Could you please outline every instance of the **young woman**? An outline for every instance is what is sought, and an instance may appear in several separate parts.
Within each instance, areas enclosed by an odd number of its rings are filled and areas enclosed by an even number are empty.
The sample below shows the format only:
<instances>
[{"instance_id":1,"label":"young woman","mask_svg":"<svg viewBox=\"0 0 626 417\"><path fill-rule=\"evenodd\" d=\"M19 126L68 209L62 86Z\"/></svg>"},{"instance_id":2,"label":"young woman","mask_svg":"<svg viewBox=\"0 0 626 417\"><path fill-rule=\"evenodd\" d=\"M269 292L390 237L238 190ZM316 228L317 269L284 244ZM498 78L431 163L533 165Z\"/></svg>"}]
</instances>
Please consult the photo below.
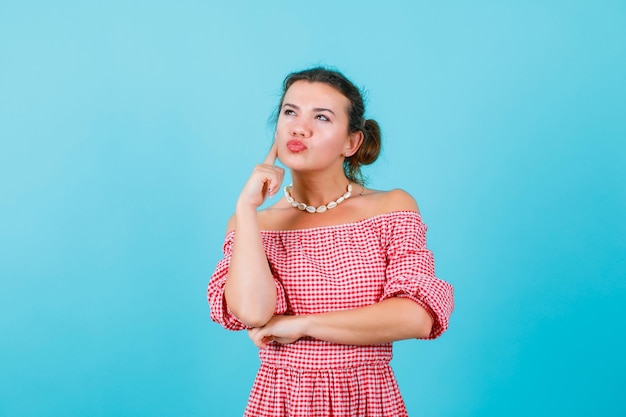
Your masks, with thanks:
<instances>
[{"instance_id":1,"label":"young woman","mask_svg":"<svg viewBox=\"0 0 626 417\"><path fill-rule=\"evenodd\" d=\"M365 188L359 168L377 160L381 145L380 129L374 120L364 118L364 104L359 90L340 73L322 67L290 74L285 80L283 95L279 105L274 143L264 162L254 168L237 201L235 213L229 222L224 247L224 257L218 264L209 284L208 295L213 320L230 330L247 329L251 339L260 350L261 365L245 412L247 416L406 416L406 410L389 363L392 356L392 342L410 338L433 339L445 332L453 306L453 291L449 284L435 277L433 258L426 246L426 227L422 222L415 200L403 190L379 191ZM293 183L284 188L284 198L265 210L257 210L266 198L279 193L284 171L273 164L277 158L290 170Z\"/></svg>"}]
</instances>

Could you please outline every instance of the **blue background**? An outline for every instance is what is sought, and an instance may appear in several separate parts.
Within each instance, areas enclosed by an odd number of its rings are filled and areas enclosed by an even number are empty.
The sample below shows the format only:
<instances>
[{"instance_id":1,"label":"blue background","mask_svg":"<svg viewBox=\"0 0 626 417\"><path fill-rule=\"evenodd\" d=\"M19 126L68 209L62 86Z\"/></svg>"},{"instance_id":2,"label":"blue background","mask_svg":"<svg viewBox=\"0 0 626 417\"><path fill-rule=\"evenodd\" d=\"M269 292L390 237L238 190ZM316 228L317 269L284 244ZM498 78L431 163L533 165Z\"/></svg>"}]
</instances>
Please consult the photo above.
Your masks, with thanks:
<instances>
[{"instance_id":1,"label":"blue background","mask_svg":"<svg viewBox=\"0 0 626 417\"><path fill-rule=\"evenodd\" d=\"M204 289L220 255L224 229L239 192L253 165L263 159L273 136L269 118L279 98L282 79L289 72L320 63L337 67L368 91L368 115L383 127L384 149L379 161L366 171L374 189L404 188L416 197L429 230L429 245L435 254L438 275L455 285L457 303L449 332L435 342L407 341L397 343L393 364L411 416L626 416L624 400L626 291L626 5L623 1L399 2L328 1L323 2L251 1L221 2L187 1L0 2L0 416L240 416L259 362L245 333L229 333L210 321Z\"/></svg>"}]
</instances>

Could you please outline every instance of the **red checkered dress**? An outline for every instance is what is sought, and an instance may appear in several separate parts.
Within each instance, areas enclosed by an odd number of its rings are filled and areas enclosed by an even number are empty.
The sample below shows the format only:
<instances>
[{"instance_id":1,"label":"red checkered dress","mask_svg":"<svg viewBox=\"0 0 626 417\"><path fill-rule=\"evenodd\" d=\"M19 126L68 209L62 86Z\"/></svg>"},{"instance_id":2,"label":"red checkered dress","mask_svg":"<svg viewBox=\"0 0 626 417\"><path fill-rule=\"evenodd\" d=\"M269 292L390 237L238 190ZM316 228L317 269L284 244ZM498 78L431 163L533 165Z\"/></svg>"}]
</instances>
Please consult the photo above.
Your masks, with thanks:
<instances>
[{"instance_id":1,"label":"red checkered dress","mask_svg":"<svg viewBox=\"0 0 626 417\"><path fill-rule=\"evenodd\" d=\"M446 330L453 307L453 291L451 285L435 277L432 253L426 247L426 228L417 212L395 211L347 224L294 230L270 230L261 232L266 253L277 286L277 301L276 314L311 314L367 306L391 297L408 297L423 306L435 320L430 338L437 337ZM361 346L336 344L304 337L292 344L284 345L272 343L268 349L260 350L261 365L250 395L244 416L304 416L308 417L349 416L407 416L406 409L389 363L392 357L392 344ZM241 330L246 327L227 309L223 293L235 232L229 232L224 243L224 257L218 264L209 284L208 295L213 320L230 330Z\"/></svg>"}]
</instances>

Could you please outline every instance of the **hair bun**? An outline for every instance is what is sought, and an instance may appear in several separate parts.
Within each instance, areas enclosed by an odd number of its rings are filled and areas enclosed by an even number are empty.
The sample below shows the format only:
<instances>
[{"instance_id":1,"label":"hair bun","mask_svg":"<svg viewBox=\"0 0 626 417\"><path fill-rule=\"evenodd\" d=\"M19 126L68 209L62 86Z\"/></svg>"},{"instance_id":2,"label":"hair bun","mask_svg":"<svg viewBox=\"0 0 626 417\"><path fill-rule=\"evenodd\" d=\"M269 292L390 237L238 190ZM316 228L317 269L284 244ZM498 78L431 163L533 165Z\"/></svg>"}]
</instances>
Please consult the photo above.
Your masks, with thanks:
<instances>
[{"instance_id":1,"label":"hair bun","mask_svg":"<svg viewBox=\"0 0 626 417\"><path fill-rule=\"evenodd\" d=\"M369 165L376 161L381 151L381 133L379 125L374 119L365 119L363 130L364 137L363 142L356 154L358 157L358 163L362 165Z\"/></svg>"}]
</instances>

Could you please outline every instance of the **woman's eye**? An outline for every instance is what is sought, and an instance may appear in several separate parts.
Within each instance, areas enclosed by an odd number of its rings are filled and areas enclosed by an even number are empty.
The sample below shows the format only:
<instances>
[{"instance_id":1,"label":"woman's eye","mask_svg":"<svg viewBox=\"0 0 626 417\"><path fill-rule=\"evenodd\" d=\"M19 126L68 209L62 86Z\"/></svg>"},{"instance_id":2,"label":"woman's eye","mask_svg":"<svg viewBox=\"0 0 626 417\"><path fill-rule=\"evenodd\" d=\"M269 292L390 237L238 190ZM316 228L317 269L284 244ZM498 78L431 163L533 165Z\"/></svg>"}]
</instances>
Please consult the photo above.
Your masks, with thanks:
<instances>
[{"instance_id":1,"label":"woman's eye","mask_svg":"<svg viewBox=\"0 0 626 417\"><path fill-rule=\"evenodd\" d=\"M285 109L283 113L283 114L288 115L293 115L296 113L293 110L289 109Z\"/></svg>"},{"instance_id":2,"label":"woman's eye","mask_svg":"<svg viewBox=\"0 0 626 417\"><path fill-rule=\"evenodd\" d=\"M325 121L329 121L329 118L324 115L319 115L316 117L320 120Z\"/></svg>"}]
</instances>

